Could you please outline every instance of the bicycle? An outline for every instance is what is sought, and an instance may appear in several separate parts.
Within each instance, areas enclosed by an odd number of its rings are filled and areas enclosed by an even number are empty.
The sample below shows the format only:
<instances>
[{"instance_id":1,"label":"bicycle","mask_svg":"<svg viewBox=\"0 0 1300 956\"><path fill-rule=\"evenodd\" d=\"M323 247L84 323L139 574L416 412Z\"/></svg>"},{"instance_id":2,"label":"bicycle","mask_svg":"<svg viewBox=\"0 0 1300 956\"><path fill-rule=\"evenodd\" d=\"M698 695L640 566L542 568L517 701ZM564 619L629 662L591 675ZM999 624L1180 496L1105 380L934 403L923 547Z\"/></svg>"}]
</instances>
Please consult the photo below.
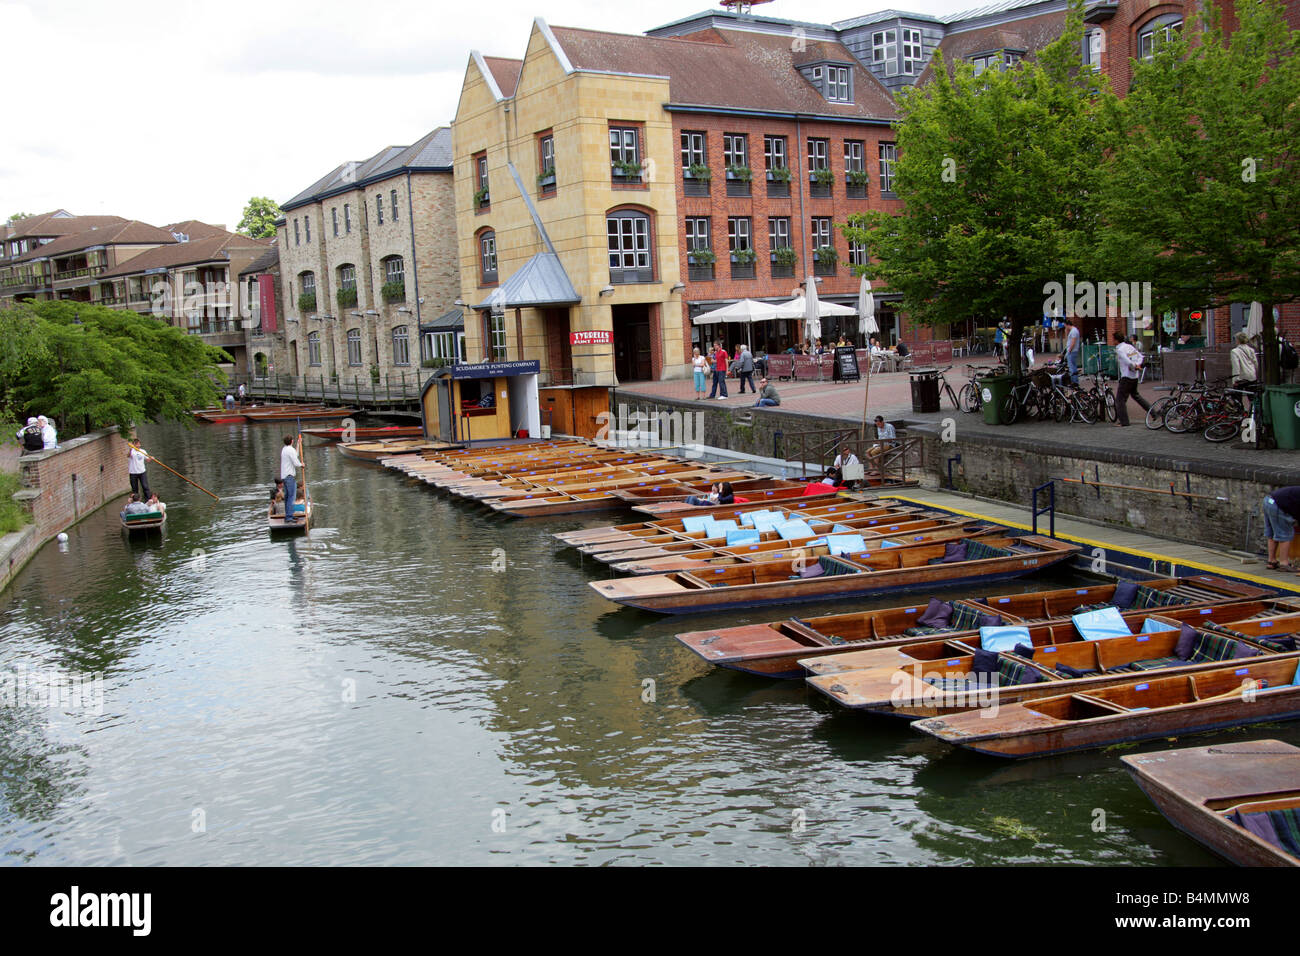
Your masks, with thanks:
<instances>
[{"instance_id":1,"label":"bicycle","mask_svg":"<svg viewBox=\"0 0 1300 956\"><path fill-rule=\"evenodd\" d=\"M1202 435L1208 441L1219 443L1231 440L1239 435L1246 420L1257 415L1259 408L1259 399L1263 386L1256 385L1241 389L1231 388L1225 389L1225 400L1223 406L1207 415L1208 423ZM1249 401L1226 397L1237 395L1249 397Z\"/></svg>"},{"instance_id":2,"label":"bicycle","mask_svg":"<svg viewBox=\"0 0 1300 956\"><path fill-rule=\"evenodd\" d=\"M1082 389L1093 411L1093 420L1098 421L1106 421L1113 422L1117 421L1117 413L1115 392L1107 386L1111 379L1104 368L1099 367L1097 372L1093 376L1093 382L1091 386Z\"/></svg>"},{"instance_id":3,"label":"bicycle","mask_svg":"<svg viewBox=\"0 0 1300 956\"><path fill-rule=\"evenodd\" d=\"M1032 376L1022 376L1019 382L1013 386L1010 392L1004 399L999 410L1001 419L1007 424L1014 424L1022 411L1026 418L1036 418L1042 420L1048 417L1049 407L1049 397L1040 386L1036 384Z\"/></svg>"},{"instance_id":4,"label":"bicycle","mask_svg":"<svg viewBox=\"0 0 1300 956\"><path fill-rule=\"evenodd\" d=\"M980 367L972 366L967 368L971 374L970 381L963 386L958 395L959 405L962 411L969 413L977 413L982 411L983 401L978 380L981 376L1000 374L1005 371L1004 367Z\"/></svg>"},{"instance_id":5,"label":"bicycle","mask_svg":"<svg viewBox=\"0 0 1300 956\"><path fill-rule=\"evenodd\" d=\"M941 394L946 396L956 410L961 408L957 394L947 381L944 373L955 367L950 365L938 372L937 377L939 384L939 389Z\"/></svg>"},{"instance_id":6,"label":"bicycle","mask_svg":"<svg viewBox=\"0 0 1300 956\"><path fill-rule=\"evenodd\" d=\"M1224 409L1226 402L1230 401L1235 405L1235 399L1229 401L1225 395L1228 379L1224 377L1198 391L1191 400L1181 401L1170 406L1164 414L1164 426L1169 432L1179 434L1194 430L1202 430L1206 427L1205 420L1208 415L1216 414Z\"/></svg>"},{"instance_id":7,"label":"bicycle","mask_svg":"<svg viewBox=\"0 0 1300 956\"><path fill-rule=\"evenodd\" d=\"M1156 391L1167 391L1171 394L1156 399L1146 413L1146 428L1154 430L1158 430L1164 427L1164 418L1167 411L1174 405L1182 401L1190 400L1193 396L1204 393L1209 388L1202 383L1179 383L1168 386L1155 386Z\"/></svg>"}]
</instances>

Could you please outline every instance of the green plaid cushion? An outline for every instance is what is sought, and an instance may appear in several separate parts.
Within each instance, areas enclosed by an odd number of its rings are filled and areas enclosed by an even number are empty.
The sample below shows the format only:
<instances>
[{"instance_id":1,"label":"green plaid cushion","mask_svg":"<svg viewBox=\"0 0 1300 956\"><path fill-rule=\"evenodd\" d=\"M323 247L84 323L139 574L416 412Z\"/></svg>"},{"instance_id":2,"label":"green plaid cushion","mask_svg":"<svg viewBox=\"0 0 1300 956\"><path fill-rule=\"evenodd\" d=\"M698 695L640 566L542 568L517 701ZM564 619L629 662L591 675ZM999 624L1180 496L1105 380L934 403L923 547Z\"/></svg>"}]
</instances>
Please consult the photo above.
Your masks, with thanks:
<instances>
[{"instance_id":1,"label":"green plaid cushion","mask_svg":"<svg viewBox=\"0 0 1300 956\"><path fill-rule=\"evenodd\" d=\"M1210 621L1199 624L1198 626L1205 630L1211 631L1232 637L1246 637L1244 633L1236 631L1218 623Z\"/></svg>"},{"instance_id":2,"label":"green plaid cushion","mask_svg":"<svg viewBox=\"0 0 1300 956\"><path fill-rule=\"evenodd\" d=\"M820 556L818 561L826 575L832 576L859 573L858 569L854 567L829 556Z\"/></svg>"},{"instance_id":3,"label":"green plaid cushion","mask_svg":"<svg viewBox=\"0 0 1300 956\"><path fill-rule=\"evenodd\" d=\"M1005 657L1000 657L998 666L999 682L1000 686L1012 686L1024 683L1036 682L1043 679L1039 672L1025 664L1011 660Z\"/></svg>"},{"instance_id":4,"label":"green plaid cushion","mask_svg":"<svg viewBox=\"0 0 1300 956\"><path fill-rule=\"evenodd\" d=\"M1296 641L1296 635L1273 635L1269 637L1256 636L1252 639L1262 645L1272 650L1282 652L1290 651L1295 649Z\"/></svg>"},{"instance_id":5,"label":"green plaid cushion","mask_svg":"<svg viewBox=\"0 0 1300 956\"><path fill-rule=\"evenodd\" d=\"M971 606L958 601L953 601L953 614L950 619L950 629L957 631L970 630L979 627L979 619L983 612Z\"/></svg>"},{"instance_id":6,"label":"green plaid cushion","mask_svg":"<svg viewBox=\"0 0 1300 956\"><path fill-rule=\"evenodd\" d=\"M911 627L907 628L903 632L905 636L923 636L927 635L948 632L953 628L942 628L919 625Z\"/></svg>"},{"instance_id":7,"label":"green plaid cushion","mask_svg":"<svg viewBox=\"0 0 1300 956\"><path fill-rule=\"evenodd\" d=\"M1116 668L1116 670L1125 671L1141 671L1176 666L1185 663L1187 663L1175 656L1171 656L1134 662L1121 668Z\"/></svg>"},{"instance_id":8,"label":"green plaid cushion","mask_svg":"<svg viewBox=\"0 0 1300 956\"><path fill-rule=\"evenodd\" d=\"M1130 609L1137 609L1189 603L1184 599L1167 591L1142 586L1138 589Z\"/></svg>"},{"instance_id":9,"label":"green plaid cushion","mask_svg":"<svg viewBox=\"0 0 1300 956\"><path fill-rule=\"evenodd\" d=\"M1236 641L1229 637L1208 633L1200 633L1194 645L1188 663L1197 663L1223 661L1231 659L1238 646Z\"/></svg>"},{"instance_id":10,"label":"green plaid cushion","mask_svg":"<svg viewBox=\"0 0 1300 956\"><path fill-rule=\"evenodd\" d=\"M1013 552L1008 549L992 546L977 540L971 540L967 542L966 560L978 560L1009 555Z\"/></svg>"}]
</instances>

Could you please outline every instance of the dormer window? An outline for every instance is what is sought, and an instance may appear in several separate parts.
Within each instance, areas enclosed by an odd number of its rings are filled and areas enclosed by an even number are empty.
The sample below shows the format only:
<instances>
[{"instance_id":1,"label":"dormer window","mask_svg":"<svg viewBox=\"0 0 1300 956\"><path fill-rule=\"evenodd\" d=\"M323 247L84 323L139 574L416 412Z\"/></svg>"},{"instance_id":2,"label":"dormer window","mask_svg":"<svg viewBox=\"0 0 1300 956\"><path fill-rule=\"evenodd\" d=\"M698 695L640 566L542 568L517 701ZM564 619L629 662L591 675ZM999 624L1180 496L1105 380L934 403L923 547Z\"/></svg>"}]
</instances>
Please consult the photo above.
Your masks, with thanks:
<instances>
[{"instance_id":1,"label":"dormer window","mask_svg":"<svg viewBox=\"0 0 1300 956\"><path fill-rule=\"evenodd\" d=\"M876 31L872 36L872 66L878 70L882 67L886 76L894 76L898 73L897 52L897 35L895 30Z\"/></svg>"},{"instance_id":2,"label":"dormer window","mask_svg":"<svg viewBox=\"0 0 1300 956\"><path fill-rule=\"evenodd\" d=\"M919 29L906 29L902 31L902 49L903 63L902 72L907 75L917 75L921 73L923 52L922 43L922 35Z\"/></svg>"},{"instance_id":3,"label":"dormer window","mask_svg":"<svg viewBox=\"0 0 1300 956\"><path fill-rule=\"evenodd\" d=\"M845 67L828 67L825 95L828 100L836 102L851 102L850 92L849 69Z\"/></svg>"}]
</instances>

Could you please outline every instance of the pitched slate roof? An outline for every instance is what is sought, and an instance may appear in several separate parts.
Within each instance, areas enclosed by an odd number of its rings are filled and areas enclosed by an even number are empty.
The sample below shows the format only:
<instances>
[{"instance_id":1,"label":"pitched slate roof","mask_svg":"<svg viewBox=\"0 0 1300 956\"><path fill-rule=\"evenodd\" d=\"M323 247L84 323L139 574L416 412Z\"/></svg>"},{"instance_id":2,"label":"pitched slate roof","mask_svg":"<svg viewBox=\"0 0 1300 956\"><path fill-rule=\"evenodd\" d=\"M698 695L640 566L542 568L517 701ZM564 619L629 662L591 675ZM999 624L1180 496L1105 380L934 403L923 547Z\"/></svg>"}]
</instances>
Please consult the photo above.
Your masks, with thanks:
<instances>
[{"instance_id":1,"label":"pitched slate roof","mask_svg":"<svg viewBox=\"0 0 1300 956\"><path fill-rule=\"evenodd\" d=\"M282 210L287 211L336 194L350 191L409 169L416 171L452 171L452 146L450 127L439 127L408 147L388 146L366 160L342 163L306 189L280 205Z\"/></svg>"},{"instance_id":2,"label":"pitched slate roof","mask_svg":"<svg viewBox=\"0 0 1300 956\"><path fill-rule=\"evenodd\" d=\"M668 77L671 105L754 110L768 113L814 115L847 119L891 120L897 115L893 98L874 76L840 43L807 40L805 50L795 54L789 37L723 29L714 30L721 42L615 34L555 26L551 31L576 70ZM828 102L797 70L796 65L828 60L849 64L853 74L854 103Z\"/></svg>"},{"instance_id":3,"label":"pitched slate roof","mask_svg":"<svg viewBox=\"0 0 1300 956\"><path fill-rule=\"evenodd\" d=\"M273 239L266 251L248 266L240 271L239 276L269 272L273 268L278 267L279 259L278 247Z\"/></svg>"},{"instance_id":4,"label":"pitched slate roof","mask_svg":"<svg viewBox=\"0 0 1300 956\"><path fill-rule=\"evenodd\" d=\"M94 247L112 245L133 245L170 244L176 241L171 233L148 224L133 220L63 236L17 257L14 262L24 262L68 254Z\"/></svg>"},{"instance_id":5,"label":"pitched slate roof","mask_svg":"<svg viewBox=\"0 0 1300 956\"><path fill-rule=\"evenodd\" d=\"M429 322L421 323L418 328L423 332L436 331L464 331L464 316L461 308L454 308Z\"/></svg>"},{"instance_id":6,"label":"pitched slate roof","mask_svg":"<svg viewBox=\"0 0 1300 956\"><path fill-rule=\"evenodd\" d=\"M188 236L190 240L213 236L229 236L234 234L222 227L195 220L187 220L163 226L163 228L172 233L179 233Z\"/></svg>"},{"instance_id":7,"label":"pitched slate roof","mask_svg":"<svg viewBox=\"0 0 1300 956\"><path fill-rule=\"evenodd\" d=\"M261 246L270 242L227 233L168 244L141 252L114 268L101 273L99 278L106 279L177 267L229 260L233 246L237 250L247 249L252 245Z\"/></svg>"},{"instance_id":8,"label":"pitched slate roof","mask_svg":"<svg viewBox=\"0 0 1300 956\"><path fill-rule=\"evenodd\" d=\"M62 236L82 232L96 227L101 228L117 224L122 224L129 221L119 216L104 215L100 216L75 216L67 214L65 210L58 210L54 212L28 217L18 221L11 225L6 234L7 238Z\"/></svg>"}]
</instances>

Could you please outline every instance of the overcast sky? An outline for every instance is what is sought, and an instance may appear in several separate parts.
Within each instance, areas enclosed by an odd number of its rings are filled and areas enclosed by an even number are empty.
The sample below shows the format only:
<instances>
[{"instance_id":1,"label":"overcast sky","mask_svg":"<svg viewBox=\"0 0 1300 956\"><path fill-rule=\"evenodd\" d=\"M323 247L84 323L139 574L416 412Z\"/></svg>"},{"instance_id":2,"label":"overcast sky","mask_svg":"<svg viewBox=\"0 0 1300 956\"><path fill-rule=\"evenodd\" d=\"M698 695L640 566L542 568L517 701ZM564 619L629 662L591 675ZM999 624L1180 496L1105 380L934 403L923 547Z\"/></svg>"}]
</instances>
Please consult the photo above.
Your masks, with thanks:
<instances>
[{"instance_id":1,"label":"overcast sky","mask_svg":"<svg viewBox=\"0 0 1300 956\"><path fill-rule=\"evenodd\" d=\"M626 4L601 0L408 0L292 3L247 0L201 3L194 0L42 0L38 3L0 1L0 27L11 102L0 141L0 221L17 212L40 213L63 207L76 214L114 214L158 224L194 218L234 228L250 195L266 195L282 203L343 161L365 159L386 145L406 145L453 118L469 51L521 58L534 16L553 24L634 34L709 8L707 0L671 0ZM773 0L754 12L789 19L826 23L889 8L942 15L978 6L980 0L878 0L861 4L836 0Z\"/></svg>"}]
</instances>

